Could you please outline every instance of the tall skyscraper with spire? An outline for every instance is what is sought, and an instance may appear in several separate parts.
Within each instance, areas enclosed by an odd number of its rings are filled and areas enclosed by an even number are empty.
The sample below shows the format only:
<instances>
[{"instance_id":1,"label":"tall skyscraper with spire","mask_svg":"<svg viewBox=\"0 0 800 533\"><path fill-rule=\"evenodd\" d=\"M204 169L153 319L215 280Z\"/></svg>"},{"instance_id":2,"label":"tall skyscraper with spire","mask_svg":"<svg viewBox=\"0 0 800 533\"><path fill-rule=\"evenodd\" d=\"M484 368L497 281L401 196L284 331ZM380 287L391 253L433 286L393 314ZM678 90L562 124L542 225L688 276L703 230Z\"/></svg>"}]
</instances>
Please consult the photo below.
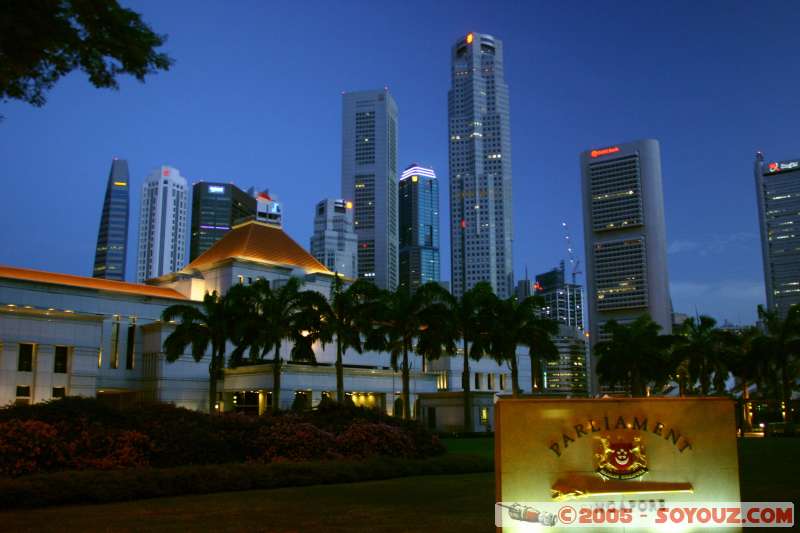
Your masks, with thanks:
<instances>
[{"instance_id":1,"label":"tall skyscraper with spire","mask_svg":"<svg viewBox=\"0 0 800 533\"><path fill-rule=\"evenodd\" d=\"M343 93L341 194L343 200L352 202L354 210L354 225L358 240L358 277L372 281L381 288L394 290L398 283L398 217L397 130L398 108L387 88L376 90Z\"/></svg>"},{"instance_id":2,"label":"tall skyscraper with spire","mask_svg":"<svg viewBox=\"0 0 800 533\"><path fill-rule=\"evenodd\" d=\"M112 161L108 179L103 207L100 220L93 270L93 277L120 281L124 281L126 265L129 215L129 172L127 160L115 158Z\"/></svg>"},{"instance_id":3,"label":"tall skyscraper with spire","mask_svg":"<svg viewBox=\"0 0 800 533\"><path fill-rule=\"evenodd\" d=\"M137 272L137 280L140 282L179 270L184 266L187 251L189 191L187 181L177 168L162 166L150 174L143 183L140 215Z\"/></svg>"},{"instance_id":4,"label":"tall skyscraper with spire","mask_svg":"<svg viewBox=\"0 0 800 533\"><path fill-rule=\"evenodd\" d=\"M502 41L486 34L469 33L453 45L451 55L451 86L448 96L451 258L452 293L459 296L479 282L488 281L500 297L505 298L513 294L512 246L513 240L512 211L512 169L508 86L504 80L503 51Z\"/></svg>"}]
</instances>

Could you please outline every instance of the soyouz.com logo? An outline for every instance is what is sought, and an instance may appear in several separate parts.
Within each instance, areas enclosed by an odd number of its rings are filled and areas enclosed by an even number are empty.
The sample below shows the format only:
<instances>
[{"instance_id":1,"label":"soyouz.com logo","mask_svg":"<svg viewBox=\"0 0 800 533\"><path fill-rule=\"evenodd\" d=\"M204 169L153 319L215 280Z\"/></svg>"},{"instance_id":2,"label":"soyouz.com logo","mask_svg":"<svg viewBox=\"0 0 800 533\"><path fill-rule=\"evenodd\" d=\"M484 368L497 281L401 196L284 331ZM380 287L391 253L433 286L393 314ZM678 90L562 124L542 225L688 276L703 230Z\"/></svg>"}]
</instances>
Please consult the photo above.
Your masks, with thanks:
<instances>
[{"instance_id":1,"label":"soyouz.com logo","mask_svg":"<svg viewBox=\"0 0 800 533\"><path fill-rule=\"evenodd\" d=\"M789 528L794 527L794 504L790 502L668 502L653 500L625 500L617 502L582 503L574 502L567 504L555 502L498 502L495 506L495 526L500 527L512 527L523 522L549 527L592 528L649 527L672 528L728 528L732 527Z\"/></svg>"}]
</instances>

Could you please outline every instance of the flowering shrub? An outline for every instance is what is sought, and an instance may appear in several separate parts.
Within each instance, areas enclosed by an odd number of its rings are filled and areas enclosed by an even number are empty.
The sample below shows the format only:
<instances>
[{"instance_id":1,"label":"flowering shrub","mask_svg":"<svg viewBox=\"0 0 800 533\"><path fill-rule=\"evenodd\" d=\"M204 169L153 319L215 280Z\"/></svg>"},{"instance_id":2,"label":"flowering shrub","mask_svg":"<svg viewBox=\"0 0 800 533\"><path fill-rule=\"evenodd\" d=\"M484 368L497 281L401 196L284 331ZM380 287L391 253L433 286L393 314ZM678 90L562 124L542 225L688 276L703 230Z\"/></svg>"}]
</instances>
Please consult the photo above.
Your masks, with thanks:
<instances>
[{"instance_id":1,"label":"flowering shrub","mask_svg":"<svg viewBox=\"0 0 800 533\"><path fill-rule=\"evenodd\" d=\"M415 455L412 439L399 428L381 423L356 422L350 425L336 440L340 452L347 457L362 458L377 456L404 457L411 457Z\"/></svg>"},{"instance_id":2,"label":"flowering shrub","mask_svg":"<svg viewBox=\"0 0 800 533\"><path fill-rule=\"evenodd\" d=\"M110 406L97 399L83 398L67 398L39 404L0 408L0 477L61 470L119 469L144 466L169 467L185 465L314 461L341 458L365 458L381 456L424 458L443 453L444 448L435 436L418 423L396 419L376 410L329 402L312 411L255 417L238 414L210 415L166 404L148 403L122 408Z\"/></svg>"},{"instance_id":3,"label":"flowering shrub","mask_svg":"<svg viewBox=\"0 0 800 533\"><path fill-rule=\"evenodd\" d=\"M8 420L0 423L0 474L8 476L17 476L62 467L66 464L68 453L67 447L59 437L57 430L51 425L43 422L32 420Z\"/></svg>"},{"instance_id":4,"label":"flowering shrub","mask_svg":"<svg viewBox=\"0 0 800 533\"><path fill-rule=\"evenodd\" d=\"M251 448L257 452L249 459L259 462L297 461L329 459L338 457L336 450L336 439L334 435L322 430L311 424L295 420L286 417L268 426L262 426L253 437Z\"/></svg>"}]
</instances>

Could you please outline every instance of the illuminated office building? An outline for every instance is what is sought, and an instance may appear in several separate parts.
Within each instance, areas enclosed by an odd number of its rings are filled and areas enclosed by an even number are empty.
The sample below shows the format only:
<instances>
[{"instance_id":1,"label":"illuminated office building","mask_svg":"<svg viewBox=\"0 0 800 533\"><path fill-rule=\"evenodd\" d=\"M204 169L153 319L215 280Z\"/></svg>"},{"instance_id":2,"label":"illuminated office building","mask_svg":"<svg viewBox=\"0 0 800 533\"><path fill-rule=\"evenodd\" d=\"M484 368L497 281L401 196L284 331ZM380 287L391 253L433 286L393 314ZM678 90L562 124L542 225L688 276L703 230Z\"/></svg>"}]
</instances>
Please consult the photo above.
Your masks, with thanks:
<instances>
[{"instance_id":1,"label":"illuminated office building","mask_svg":"<svg viewBox=\"0 0 800 533\"><path fill-rule=\"evenodd\" d=\"M130 196L129 191L129 172L127 160L113 158L108 178L98 233L93 270L93 277L124 281L126 267Z\"/></svg>"}]
</instances>

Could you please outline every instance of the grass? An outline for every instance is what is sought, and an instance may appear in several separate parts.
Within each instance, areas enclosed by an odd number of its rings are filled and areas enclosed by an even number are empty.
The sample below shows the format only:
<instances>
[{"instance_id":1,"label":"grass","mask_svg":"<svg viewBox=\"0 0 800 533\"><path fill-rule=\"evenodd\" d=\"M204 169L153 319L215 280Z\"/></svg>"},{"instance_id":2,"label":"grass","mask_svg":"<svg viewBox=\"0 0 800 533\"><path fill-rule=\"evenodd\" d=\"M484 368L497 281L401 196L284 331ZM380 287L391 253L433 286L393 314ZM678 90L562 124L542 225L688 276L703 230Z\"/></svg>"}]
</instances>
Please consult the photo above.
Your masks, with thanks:
<instances>
[{"instance_id":1,"label":"grass","mask_svg":"<svg viewBox=\"0 0 800 533\"><path fill-rule=\"evenodd\" d=\"M233 531L305 532L309 531L398 533L416 531L428 531L464 533L493 531L494 477L492 473L451 476L428 476L330 486L317 486L179 497L90 506L72 506L0 513L0 529L7 531L29 531L52 530L55 523L59 531Z\"/></svg>"},{"instance_id":2,"label":"grass","mask_svg":"<svg viewBox=\"0 0 800 533\"><path fill-rule=\"evenodd\" d=\"M442 441L449 453L478 455L485 458L494 459L494 441L493 437L474 437L472 438L443 438Z\"/></svg>"},{"instance_id":3,"label":"grass","mask_svg":"<svg viewBox=\"0 0 800 533\"><path fill-rule=\"evenodd\" d=\"M349 484L210 494L90 506L55 507L33 511L23 510L0 513L1 528L16 531L51 530L54 523L63 531L107 530L112 531L167 531L200 530L231 531L255 530L280 532L325 531L385 532L389 533L424 530L460 533L493 531L494 474L487 473L415 477ZM800 439L740 439L740 463L743 501L800 501ZM487 457L493 455L493 440L489 438L444 439L450 453L471 453Z\"/></svg>"}]
</instances>

